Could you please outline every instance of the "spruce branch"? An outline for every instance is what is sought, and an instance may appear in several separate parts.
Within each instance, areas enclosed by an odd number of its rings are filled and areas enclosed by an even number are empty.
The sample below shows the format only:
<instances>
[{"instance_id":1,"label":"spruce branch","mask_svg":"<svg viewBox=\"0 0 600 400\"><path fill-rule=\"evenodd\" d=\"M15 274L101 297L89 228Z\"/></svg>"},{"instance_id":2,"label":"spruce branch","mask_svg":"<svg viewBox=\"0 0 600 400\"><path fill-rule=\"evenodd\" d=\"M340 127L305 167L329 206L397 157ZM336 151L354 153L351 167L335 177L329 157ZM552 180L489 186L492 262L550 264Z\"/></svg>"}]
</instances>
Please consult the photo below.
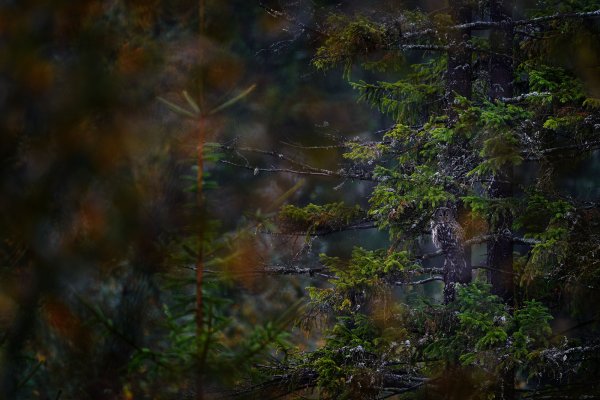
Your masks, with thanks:
<instances>
[{"instance_id":1,"label":"spruce branch","mask_svg":"<svg viewBox=\"0 0 600 400\"><path fill-rule=\"evenodd\" d=\"M506 19L502 21L476 21L440 28L430 28L418 31L406 32L401 35L402 39L407 38L411 38L436 34L440 32L440 30L451 31L473 30L493 28L501 28L521 26L540 24L547 22L559 20L582 19L596 18L600 17L600 10L593 10L595 11L585 12L560 13L528 19L514 20Z\"/></svg>"}]
</instances>

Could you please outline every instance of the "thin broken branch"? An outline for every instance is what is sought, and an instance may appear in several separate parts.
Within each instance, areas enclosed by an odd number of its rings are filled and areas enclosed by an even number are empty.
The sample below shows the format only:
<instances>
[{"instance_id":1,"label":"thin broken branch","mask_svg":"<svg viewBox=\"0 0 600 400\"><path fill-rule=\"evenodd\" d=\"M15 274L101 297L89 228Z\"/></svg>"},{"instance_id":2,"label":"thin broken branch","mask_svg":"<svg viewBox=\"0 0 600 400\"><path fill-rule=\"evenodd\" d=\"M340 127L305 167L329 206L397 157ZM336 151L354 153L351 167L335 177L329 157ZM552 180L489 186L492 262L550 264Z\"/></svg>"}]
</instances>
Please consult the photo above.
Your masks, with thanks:
<instances>
[{"instance_id":1,"label":"thin broken branch","mask_svg":"<svg viewBox=\"0 0 600 400\"><path fill-rule=\"evenodd\" d=\"M596 11L585 12L563 13L558 13L551 15L538 17L530 19L494 21L477 21L445 27L443 29L447 31L474 30L480 29L497 28L521 26L539 24L551 21L559 20L576 19L596 18L600 17L600 10L594 10ZM438 33L442 28L428 28L423 30L403 33L401 38L410 38L429 35Z\"/></svg>"},{"instance_id":2,"label":"thin broken branch","mask_svg":"<svg viewBox=\"0 0 600 400\"><path fill-rule=\"evenodd\" d=\"M278 167L267 168L236 163L228 160L219 160L221 163L253 171L255 175L261 172L286 173L301 175L333 177L338 178L378 182L377 179L368 174L357 174L349 173L343 170L337 172L328 170L317 171L309 170L300 170L288 168L276 168Z\"/></svg>"},{"instance_id":3,"label":"thin broken branch","mask_svg":"<svg viewBox=\"0 0 600 400\"><path fill-rule=\"evenodd\" d=\"M542 150L536 152L532 155L528 155L524 160L531 161L536 161L540 159L545 156L551 156L557 158L565 158L571 156L577 156L581 152L585 152L594 151L600 149L600 139L595 141L587 141L583 143L555 147ZM568 152L576 152L574 154Z\"/></svg>"},{"instance_id":4,"label":"thin broken branch","mask_svg":"<svg viewBox=\"0 0 600 400\"><path fill-rule=\"evenodd\" d=\"M417 285L423 284L435 281L443 281L444 278L441 276L433 276L431 277L415 281L402 282L398 281L394 282L395 287L396 286Z\"/></svg>"},{"instance_id":5,"label":"thin broken branch","mask_svg":"<svg viewBox=\"0 0 600 400\"><path fill-rule=\"evenodd\" d=\"M531 93L526 93L513 97L509 97L507 98L505 97L498 99L502 102L510 104L517 103L521 102L530 98L551 96L550 95L553 93L549 92L529 92Z\"/></svg>"}]
</instances>

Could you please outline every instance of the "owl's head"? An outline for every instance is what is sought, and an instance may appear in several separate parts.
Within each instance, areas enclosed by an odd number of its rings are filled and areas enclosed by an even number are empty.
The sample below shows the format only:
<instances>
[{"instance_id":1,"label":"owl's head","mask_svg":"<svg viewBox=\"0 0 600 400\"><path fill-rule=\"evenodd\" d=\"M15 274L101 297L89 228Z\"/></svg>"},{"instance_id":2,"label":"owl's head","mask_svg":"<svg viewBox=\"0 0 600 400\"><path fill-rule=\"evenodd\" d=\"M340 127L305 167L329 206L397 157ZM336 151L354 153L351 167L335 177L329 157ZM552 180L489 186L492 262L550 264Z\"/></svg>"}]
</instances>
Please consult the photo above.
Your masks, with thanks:
<instances>
[{"instance_id":1,"label":"owl's head","mask_svg":"<svg viewBox=\"0 0 600 400\"><path fill-rule=\"evenodd\" d=\"M447 207L440 207L433 213L432 220L436 222L448 222L454 220L454 215L451 209Z\"/></svg>"}]
</instances>

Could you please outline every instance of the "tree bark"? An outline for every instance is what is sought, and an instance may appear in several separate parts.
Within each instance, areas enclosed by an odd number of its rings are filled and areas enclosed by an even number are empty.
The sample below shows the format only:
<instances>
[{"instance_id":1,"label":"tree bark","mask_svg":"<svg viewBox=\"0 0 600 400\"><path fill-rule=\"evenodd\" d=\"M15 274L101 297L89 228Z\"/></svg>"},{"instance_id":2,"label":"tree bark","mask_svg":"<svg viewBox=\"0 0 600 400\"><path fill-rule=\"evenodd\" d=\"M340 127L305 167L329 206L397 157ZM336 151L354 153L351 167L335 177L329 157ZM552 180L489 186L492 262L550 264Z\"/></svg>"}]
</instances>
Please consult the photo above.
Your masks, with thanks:
<instances>
[{"instance_id":1,"label":"tree bark","mask_svg":"<svg viewBox=\"0 0 600 400\"><path fill-rule=\"evenodd\" d=\"M448 32L449 45L448 48L448 60L446 82L446 100L448 115L451 123L456 122L457 114L452 108L457 96L461 96L470 99L472 90L472 52L467 45L471 35L471 30L465 30L463 31L452 31ZM457 24L461 24L471 22L472 16L472 10L471 6L467 0L458 0L451 3L451 16Z\"/></svg>"},{"instance_id":2,"label":"tree bark","mask_svg":"<svg viewBox=\"0 0 600 400\"><path fill-rule=\"evenodd\" d=\"M445 95L446 105L446 112L448 116L448 125L452 126L458 121L458 115L453 106L458 96L471 99L472 87L472 52L468 47L468 42L471 36L470 30L452 31L447 32L449 41L448 52L448 61L446 75L446 91ZM455 287L457 283L466 284L471 282L470 247L463 249L464 243L458 243L459 248L454 249L451 253L447 252L444 264L444 301L447 303L455 299ZM450 14L456 24L471 23L473 13L471 3L467 0L452 1ZM464 136L457 140L456 144L447 149L448 153L440 162L447 165L449 159L458 159L466 157L469 147L468 141Z\"/></svg>"},{"instance_id":3,"label":"tree bark","mask_svg":"<svg viewBox=\"0 0 600 400\"><path fill-rule=\"evenodd\" d=\"M489 227L492 239L487 242L487 264L490 268L489 277L492 288L492 293L501 297L510 306L514 300L513 254L512 235L504 235L503 232L510 232L513 220L513 216L508 212L503 212L494 219L490 218ZM494 28L491 33L490 44L493 51L490 62L490 101L513 97L513 73L512 56L514 29L512 24L500 24L500 27ZM503 199L513 197L513 165L509 164L504 166L492 177L488 192L489 199ZM514 368L501 369L495 392L495 398L504 400L515 399L515 372ZM490 21L495 22L512 21L512 12L515 5L513 0L491 0L490 5Z\"/></svg>"},{"instance_id":4,"label":"tree bark","mask_svg":"<svg viewBox=\"0 0 600 400\"><path fill-rule=\"evenodd\" d=\"M502 235L506 231L510 231L513 219L509 212L498 214L496 221L489 220L490 233L494 234L487 244L487 265L491 268L490 279L492 286L492 292L500 296L510 305L514 299L513 266L513 252L511 235ZM509 24L496 29L491 33L490 40L493 51L490 62L490 97L492 101L513 96L513 68L511 58L506 56L512 54L513 27ZM510 164L501 168L496 175L492 176L491 182L488 191L489 198L494 199L510 198L513 194L513 168ZM511 19L514 0L493 0L490 5L490 16L492 21L503 21Z\"/></svg>"}]
</instances>

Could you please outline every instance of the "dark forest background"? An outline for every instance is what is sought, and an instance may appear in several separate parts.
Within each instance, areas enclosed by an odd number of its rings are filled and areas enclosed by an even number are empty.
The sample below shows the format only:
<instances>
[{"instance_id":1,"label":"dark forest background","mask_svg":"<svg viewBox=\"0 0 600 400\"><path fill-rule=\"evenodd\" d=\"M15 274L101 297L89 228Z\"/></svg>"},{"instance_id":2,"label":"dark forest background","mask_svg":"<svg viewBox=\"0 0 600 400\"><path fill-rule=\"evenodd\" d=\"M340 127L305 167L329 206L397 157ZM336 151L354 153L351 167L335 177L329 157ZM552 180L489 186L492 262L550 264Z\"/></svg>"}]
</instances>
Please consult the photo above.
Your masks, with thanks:
<instances>
[{"instance_id":1,"label":"dark forest background","mask_svg":"<svg viewBox=\"0 0 600 400\"><path fill-rule=\"evenodd\" d=\"M324 137L333 144L348 135L361 135L386 124L376 113L357 103L341 77L319 73L310 65L315 40L295 23L273 17L255 1L206 1L206 27L199 36L199 2L187 1L4 1L0 7L0 90L2 169L1 173L2 247L1 294L2 398L137 398L141 396L194 396L193 340L188 337L194 326L187 312L194 304L193 274L174 248L194 239L192 232L200 225L219 254L213 268L226 270L207 288L223 323L218 339L227 349L219 360L212 360L206 379L211 390L235 387L253 358L245 354L256 341L263 345L256 329L276 320L305 293L303 279L257 276L250 271L279 253L276 240L254 237L256 215L274 213L282 202L292 198L306 202L337 197L347 189L332 195L322 181L309 181L285 174L258 174L239 168L227 168L210 159L205 170L205 210L202 215L193 213L196 169L196 126L167 108L157 97L180 102L184 89L197 100L201 74L204 101L213 108L255 84L254 92L210 120L207 141L267 148L281 147L283 143L319 143ZM298 4L299 18L310 24L317 4ZM330 167L337 162L317 152L308 161ZM291 329L289 317L276 333ZM141 365L130 365L137 356Z\"/></svg>"}]
</instances>

